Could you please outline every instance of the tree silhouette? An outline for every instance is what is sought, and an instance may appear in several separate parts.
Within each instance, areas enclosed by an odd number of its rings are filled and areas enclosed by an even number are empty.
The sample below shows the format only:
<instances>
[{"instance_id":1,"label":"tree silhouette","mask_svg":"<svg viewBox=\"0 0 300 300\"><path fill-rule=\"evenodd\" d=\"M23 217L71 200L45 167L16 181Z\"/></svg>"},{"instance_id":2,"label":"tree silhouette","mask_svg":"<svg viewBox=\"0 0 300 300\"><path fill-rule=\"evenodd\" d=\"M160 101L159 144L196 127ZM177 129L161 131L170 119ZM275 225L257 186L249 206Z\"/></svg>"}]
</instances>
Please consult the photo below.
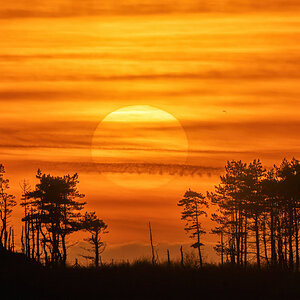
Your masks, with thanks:
<instances>
[{"instance_id":1,"label":"tree silhouette","mask_svg":"<svg viewBox=\"0 0 300 300\"><path fill-rule=\"evenodd\" d=\"M220 239L216 246L214 248L218 255L220 255L222 266L224 263L224 256L229 253L228 248L226 248L226 246L224 242L224 236L226 232L226 225L227 223L226 218L225 218L221 216L216 213L212 213L211 218L211 220L217 223L218 223L219 226L217 226L210 231L212 232L210 233L215 234L220 236Z\"/></svg>"},{"instance_id":2,"label":"tree silhouette","mask_svg":"<svg viewBox=\"0 0 300 300\"><path fill-rule=\"evenodd\" d=\"M60 264L65 266L67 257L66 237L72 233L81 229L81 211L86 203L76 200L85 197L77 191L78 175L54 176L43 174L39 169L36 176L39 181L35 188L35 190L26 194L31 206L31 213L22 219L32 223L32 234L36 231L35 236L37 248L42 241L45 262L50 263L54 266ZM38 248L36 254L40 255ZM40 240L39 236L42 236L42 240ZM32 238L34 242L34 233ZM47 254L50 250L50 256Z\"/></svg>"},{"instance_id":3,"label":"tree silhouette","mask_svg":"<svg viewBox=\"0 0 300 300\"><path fill-rule=\"evenodd\" d=\"M256 259L258 268L260 268L260 231L260 224L265 228L265 223L263 223L263 218L262 218L265 207L264 199L262 193L262 181L266 171L259 160L255 160L251 162L245 170L245 175L243 179L242 196L244 200L245 206L245 215L251 219L252 223L252 228L255 234L256 254ZM245 235L247 235L247 231L245 231Z\"/></svg>"},{"instance_id":4,"label":"tree silhouette","mask_svg":"<svg viewBox=\"0 0 300 300\"><path fill-rule=\"evenodd\" d=\"M222 237L226 237L227 250L226 251L230 258L231 263L235 263L240 264L242 261L242 248L246 249L247 237L245 233L247 229L247 216L244 211L244 202L241 196L242 192L242 178L244 177L246 165L240 161L227 162L225 169L225 175L220 177L221 183L215 187L215 193L208 193L208 199L210 199L213 205L217 205L217 214L213 215L213 219L220 225L215 230L216 233L222 230Z\"/></svg>"},{"instance_id":5,"label":"tree silhouette","mask_svg":"<svg viewBox=\"0 0 300 300\"><path fill-rule=\"evenodd\" d=\"M298 160L293 159L289 162L285 158L280 165L267 171L258 159L248 164L238 161L227 162L224 175L220 177L221 183L215 187L215 192L206 195L217 208L217 212L212 215L212 220L218 224L212 232L220 235L222 239L221 243L215 248L218 253L229 254L231 262L246 267L250 254L255 253L256 264L259 269L263 260L267 265L284 267L299 270L299 243L300 201L300 165ZM252 245L256 245L253 250Z\"/></svg>"},{"instance_id":6,"label":"tree silhouette","mask_svg":"<svg viewBox=\"0 0 300 300\"><path fill-rule=\"evenodd\" d=\"M9 238L8 224L9 216L10 218L12 212L12 208L16 205L15 196L12 195L8 193L9 185L9 180L4 178L5 170L4 166L0 163L0 217L1 221L0 242L0 247L5 247L3 248L8 249L8 236Z\"/></svg>"},{"instance_id":7,"label":"tree silhouette","mask_svg":"<svg viewBox=\"0 0 300 300\"><path fill-rule=\"evenodd\" d=\"M99 268L99 259L100 255L105 249L105 244L102 240L102 236L100 236L104 233L107 233L107 224L104 223L104 221L98 218L95 212L86 212L84 216L82 225L84 230L88 231L91 235L91 237L87 238L86 241L87 241L93 246L95 267Z\"/></svg>"},{"instance_id":8,"label":"tree silhouette","mask_svg":"<svg viewBox=\"0 0 300 300\"><path fill-rule=\"evenodd\" d=\"M183 199L180 200L177 205L184 208L181 214L181 219L186 221L185 230L189 233L191 238L197 240L191 247L196 248L198 249L199 262L201 268L202 266L202 261L201 246L203 245L200 240L200 236L206 232L203 229L199 218L203 215L207 216L207 213L203 209L208 207L208 203L203 195L199 193L189 190L185 192Z\"/></svg>"},{"instance_id":9,"label":"tree silhouette","mask_svg":"<svg viewBox=\"0 0 300 300\"><path fill-rule=\"evenodd\" d=\"M26 217L29 215L30 211L30 201L29 203L27 194L30 192L31 188L29 184L28 184L25 179L20 185L20 186L22 193L21 202L20 206L24 207L24 225L22 228L22 234L21 238L22 248L22 252L26 254L27 257L30 257L30 229L28 219L30 218Z\"/></svg>"}]
</instances>

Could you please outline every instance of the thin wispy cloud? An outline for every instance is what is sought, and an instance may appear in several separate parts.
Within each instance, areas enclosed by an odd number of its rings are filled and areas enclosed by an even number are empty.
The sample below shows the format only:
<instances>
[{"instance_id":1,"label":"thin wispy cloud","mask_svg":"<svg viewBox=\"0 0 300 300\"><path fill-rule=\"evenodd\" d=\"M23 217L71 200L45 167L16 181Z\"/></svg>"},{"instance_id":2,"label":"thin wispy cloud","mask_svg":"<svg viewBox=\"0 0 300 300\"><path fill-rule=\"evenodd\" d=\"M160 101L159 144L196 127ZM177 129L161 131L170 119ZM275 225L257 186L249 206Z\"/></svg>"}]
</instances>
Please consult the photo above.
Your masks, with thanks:
<instances>
[{"instance_id":1,"label":"thin wispy cloud","mask_svg":"<svg viewBox=\"0 0 300 300\"><path fill-rule=\"evenodd\" d=\"M71 0L57 1L51 1L39 0L34 2L34 6L28 6L27 0L19 0L12 2L1 1L0 17L5 18L46 17L60 17L79 16L96 15L119 14L154 14L179 13L191 13L196 12L201 13L235 13L256 11L268 11L299 10L299 2L296 0L290 0L286 1L280 0L269 0L261 2L255 1L222 0L214 1L210 0L204 2L199 0L193 1L177 1L166 0L162 2L157 0L146 0L138 1L134 0L128 1L96 1L88 0L77 2Z\"/></svg>"}]
</instances>

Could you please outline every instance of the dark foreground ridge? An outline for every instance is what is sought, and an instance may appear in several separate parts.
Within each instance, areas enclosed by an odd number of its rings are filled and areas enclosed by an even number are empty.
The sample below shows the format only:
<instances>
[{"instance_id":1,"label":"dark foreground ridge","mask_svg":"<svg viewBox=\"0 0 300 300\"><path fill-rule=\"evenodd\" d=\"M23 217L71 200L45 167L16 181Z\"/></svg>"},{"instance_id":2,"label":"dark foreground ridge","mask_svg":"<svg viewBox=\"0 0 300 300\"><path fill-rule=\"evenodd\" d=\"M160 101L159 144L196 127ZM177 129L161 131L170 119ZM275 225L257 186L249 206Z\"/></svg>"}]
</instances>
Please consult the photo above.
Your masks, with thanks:
<instances>
[{"instance_id":1,"label":"dark foreground ridge","mask_svg":"<svg viewBox=\"0 0 300 300\"><path fill-rule=\"evenodd\" d=\"M300 287L300 273L264 270L259 271L251 267L247 271L231 267L227 265L220 267L212 265L206 265L200 270L191 266L183 267L179 264L165 264L154 266L146 260L130 264L105 265L99 268L70 268L49 269L29 260L21 254L15 254L3 252L0 259L0 284L2 291L3 299L140 299L299 299Z\"/></svg>"}]
</instances>

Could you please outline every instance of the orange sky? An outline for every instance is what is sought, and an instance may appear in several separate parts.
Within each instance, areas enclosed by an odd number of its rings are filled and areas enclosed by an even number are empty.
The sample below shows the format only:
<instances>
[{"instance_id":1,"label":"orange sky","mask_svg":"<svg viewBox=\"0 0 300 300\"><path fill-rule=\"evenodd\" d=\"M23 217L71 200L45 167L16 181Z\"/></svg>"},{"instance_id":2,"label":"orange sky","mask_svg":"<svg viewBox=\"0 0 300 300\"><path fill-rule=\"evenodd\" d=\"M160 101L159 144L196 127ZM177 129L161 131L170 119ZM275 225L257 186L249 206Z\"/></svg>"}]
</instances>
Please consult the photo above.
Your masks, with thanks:
<instances>
[{"instance_id":1,"label":"orange sky","mask_svg":"<svg viewBox=\"0 0 300 300\"><path fill-rule=\"evenodd\" d=\"M32 1L30 6L24 1L1 1L0 16L0 101L1 105L0 134L1 161L6 167L13 191L19 197L19 182L25 178L34 185L36 168L55 174L78 172L81 192L85 193L89 210L94 210L109 224L110 232L105 238L108 243L107 258L125 259L148 254L149 249L145 248L148 242L147 221L152 220L155 239L162 256L166 247L176 250L180 244L188 242L180 217L180 209L175 205L188 187L204 192L218 182L221 167L230 159L251 160L259 156L268 167L284 158L300 157L300 102L299 97L300 37L299 4L297 0L279 1L207 1L205 5L200 1L148 1L107 1L105 5L90 0L80 4L75 1ZM129 123L123 128L98 124L110 113L127 106L149 106L162 110L174 117L171 123L149 120L132 133ZM97 128L101 129L101 139L106 155L95 160L91 154L93 135ZM147 182L165 183L153 189L144 189ZM139 181L139 188L124 187L124 182ZM173 163L181 163L183 159L190 166L185 169ZM13 218L18 219L23 211L17 207ZM124 159L124 150L133 153ZM207 236L207 242L211 242L213 237ZM111 163L116 163L111 174ZM134 165L143 162L146 166ZM187 140L187 147L183 135Z\"/></svg>"}]
</instances>

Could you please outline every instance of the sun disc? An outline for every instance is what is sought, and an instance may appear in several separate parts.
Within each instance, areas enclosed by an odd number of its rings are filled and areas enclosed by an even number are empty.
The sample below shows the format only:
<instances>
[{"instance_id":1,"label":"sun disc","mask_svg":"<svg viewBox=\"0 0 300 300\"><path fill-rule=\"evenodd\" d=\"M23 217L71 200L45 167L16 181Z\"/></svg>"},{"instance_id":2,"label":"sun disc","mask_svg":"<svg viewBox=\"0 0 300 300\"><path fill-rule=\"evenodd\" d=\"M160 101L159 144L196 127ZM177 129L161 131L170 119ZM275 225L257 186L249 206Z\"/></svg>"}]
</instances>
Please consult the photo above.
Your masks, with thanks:
<instances>
[{"instance_id":1,"label":"sun disc","mask_svg":"<svg viewBox=\"0 0 300 300\"><path fill-rule=\"evenodd\" d=\"M101 166L101 170L106 176L110 180L116 184L128 188L152 188L160 186L170 180L170 176L159 174L151 174L151 165L161 165L184 164L186 160L188 151L188 144L185 132L177 119L172 115L160 109L150 106L142 105L144 106L128 106L117 110L107 115L97 127L93 135L92 148L92 157L97 166ZM102 169L105 164L106 170Z\"/></svg>"}]
</instances>

